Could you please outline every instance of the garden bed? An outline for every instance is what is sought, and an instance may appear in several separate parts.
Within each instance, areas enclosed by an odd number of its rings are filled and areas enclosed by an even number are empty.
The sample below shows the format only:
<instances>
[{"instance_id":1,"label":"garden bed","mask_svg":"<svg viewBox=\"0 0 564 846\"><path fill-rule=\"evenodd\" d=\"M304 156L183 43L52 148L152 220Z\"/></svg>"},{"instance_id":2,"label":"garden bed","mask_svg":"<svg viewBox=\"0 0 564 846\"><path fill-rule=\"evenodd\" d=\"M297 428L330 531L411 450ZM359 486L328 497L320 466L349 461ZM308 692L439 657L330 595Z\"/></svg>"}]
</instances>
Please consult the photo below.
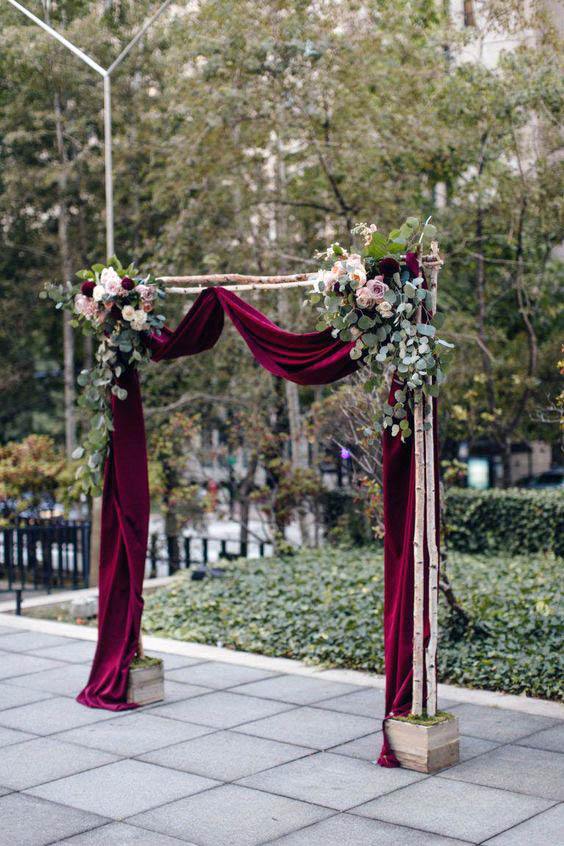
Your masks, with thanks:
<instances>
[{"instance_id":1,"label":"garden bed","mask_svg":"<svg viewBox=\"0 0 564 846\"><path fill-rule=\"evenodd\" d=\"M383 554L368 547L350 550L327 547L319 551L306 551L294 557L259 560L243 559L227 564L225 577L194 582L181 574L170 587L159 589L145 599L144 631L155 635L222 646L273 656L288 657L326 666L351 668L383 673ZM562 698L562 671L560 654L561 610L558 591L562 560L540 554L520 557L455 555L450 562L450 577L459 600L478 628L471 626L465 630L453 621L445 604L441 600L441 640L439 652L439 674L441 681L467 686L554 699Z\"/></svg>"}]
</instances>

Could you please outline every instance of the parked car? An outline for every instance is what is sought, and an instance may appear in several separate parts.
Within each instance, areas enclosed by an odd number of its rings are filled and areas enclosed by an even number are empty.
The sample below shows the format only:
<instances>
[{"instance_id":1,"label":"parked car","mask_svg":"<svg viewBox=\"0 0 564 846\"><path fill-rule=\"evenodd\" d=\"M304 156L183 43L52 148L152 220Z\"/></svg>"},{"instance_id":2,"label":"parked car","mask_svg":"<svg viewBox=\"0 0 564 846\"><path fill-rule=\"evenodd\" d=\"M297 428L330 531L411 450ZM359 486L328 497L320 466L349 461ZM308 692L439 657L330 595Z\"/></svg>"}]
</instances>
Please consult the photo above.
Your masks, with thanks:
<instances>
[{"instance_id":1,"label":"parked car","mask_svg":"<svg viewBox=\"0 0 564 846\"><path fill-rule=\"evenodd\" d=\"M564 467L557 467L544 472L535 476L531 476L524 479L519 482L519 486L531 489L541 489L564 488Z\"/></svg>"}]
</instances>

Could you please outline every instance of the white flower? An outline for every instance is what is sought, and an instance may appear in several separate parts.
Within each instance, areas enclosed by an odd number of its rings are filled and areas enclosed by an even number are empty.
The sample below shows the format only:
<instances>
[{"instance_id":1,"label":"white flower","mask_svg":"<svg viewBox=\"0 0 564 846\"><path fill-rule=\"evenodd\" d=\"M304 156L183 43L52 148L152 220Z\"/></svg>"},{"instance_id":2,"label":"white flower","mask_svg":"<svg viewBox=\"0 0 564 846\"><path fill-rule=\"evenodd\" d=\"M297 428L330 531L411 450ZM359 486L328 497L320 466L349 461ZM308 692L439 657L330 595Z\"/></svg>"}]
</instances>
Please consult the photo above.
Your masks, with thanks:
<instances>
[{"instance_id":1,"label":"white flower","mask_svg":"<svg viewBox=\"0 0 564 846\"><path fill-rule=\"evenodd\" d=\"M377 310L383 318L389 318L393 315L393 310L391 304L386 301L382 301L377 306Z\"/></svg>"},{"instance_id":2,"label":"white flower","mask_svg":"<svg viewBox=\"0 0 564 846\"><path fill-rule=\"evenodd\" d=\"M333 285L337 281L337 277L333 272L320 269L317 273L311 275L309 280L313 283L315 291L328 291L333 289ZM323 283L323 287L320 287L320 283Z\"/></svg>"},{"instance_id":3,"label":"white flower","mask_svg":"<svg viewBox=\"0 0 564 846\"><path fill-rule=\"evenodd\" d=\"M93 292L93 299L98 302L102 300L106 292L104 286L99 284L94 287Z\"/></svg>"},{"instance_id":4,"label":"white flower","mask_svg":"<svg viewBox=\"0 0 564 846\"><path fill-rule=\"evenodd\" d=\"M133 306L129 305L125 305L122 310L122 315L125 320L130 321L135 320L136 311Z\"/></svg>"},{"instance_id":5,"label":"white flower","mask_svg":"<svg viewBox=\"0 0 564 846\"><path fill-rule=\"evenodd\" d=\"M121 279L113 267L103 269L100 275L100 284L103 285L108 293L115 293L121 286Z\"/></svg>"},{"instance_id":6,"label":"white flower","mask_svg":"<svg viewBox=\"0 0 564 846\"><path fill-rule=\"evenodd\" d=\"M147 320L147 314L142 310L134 310L134 315L131 321L131 328L137 331L142 331L145 327Z\"/></svg>"},{"instance_id":7,"label":"white flower","mask_svg":"<svg viewBox=\"0 0 564 846\"><path fill-rule=\"evenodd\" d=\"M331 272L335 277L340 277L346 275L347 271L346 262L342 260L338 260L332 267Z\"/></svg>"}]
</instances>

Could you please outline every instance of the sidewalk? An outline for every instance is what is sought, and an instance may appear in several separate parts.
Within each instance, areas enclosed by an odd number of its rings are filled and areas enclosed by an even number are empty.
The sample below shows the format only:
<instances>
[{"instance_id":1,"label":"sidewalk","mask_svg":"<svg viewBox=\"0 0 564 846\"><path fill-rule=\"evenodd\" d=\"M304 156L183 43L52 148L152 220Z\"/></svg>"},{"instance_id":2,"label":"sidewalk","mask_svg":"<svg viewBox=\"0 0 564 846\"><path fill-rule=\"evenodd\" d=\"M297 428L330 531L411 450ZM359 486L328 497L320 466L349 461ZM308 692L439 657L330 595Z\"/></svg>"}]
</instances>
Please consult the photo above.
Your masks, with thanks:
<instances>
[{"instance_id":1,"label":"sidewalk","mask_svg":"<svg viewBox=\"0 0 564 846\"><path fill-rule=\"evenodd\" d=\"M401 769L387 770L371 764L379 751L384 700L380 682L361 674L335 671L319 672L288 661L236 654L197 645L165 642L166 702L122 714L83 708L72 699L87 679L96 633L73 626L2 616L0 623L0 804L2 843L24 846L55 844L170 846L177 844L204 846L380 846L454 846L465 843L505 846L559 846L564 840L564 795L564 720L557 705L507 699L510 709L475 703L486 695L452 688L453 697L439 702L460 718L462 763L431 777Z\"/></svg>"}]
</instances>

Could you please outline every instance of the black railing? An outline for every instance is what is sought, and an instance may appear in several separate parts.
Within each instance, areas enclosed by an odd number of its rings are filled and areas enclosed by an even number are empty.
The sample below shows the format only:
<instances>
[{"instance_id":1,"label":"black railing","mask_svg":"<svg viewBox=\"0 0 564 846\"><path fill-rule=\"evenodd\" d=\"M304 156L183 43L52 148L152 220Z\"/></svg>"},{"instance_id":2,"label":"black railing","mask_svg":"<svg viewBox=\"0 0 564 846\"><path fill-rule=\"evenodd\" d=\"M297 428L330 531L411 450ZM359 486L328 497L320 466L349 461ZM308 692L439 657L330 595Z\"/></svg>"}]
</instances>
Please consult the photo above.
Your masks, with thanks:
<instances>
[{"instance_id":1,"label":"black railing","mask_svg":"<svg viewBox=\"0 0 564 846\"><path fill-rule=\"evenodd\" d=\"M214 562L233 560L251 555L261 558L272 552L272 544L267 541L254 540L246 542L235 539L224 539L194 536L173 538L151 533L148 545L146 575L152 577L171 575L181 569L187 569L192 567L206 569Z\"/></svg>"},{"instance_id":2,"label":"black railing","mask_svg":"<svg viewBox=\"0 0 564 846\"><path fill-rule=\"evenodd\" d=\"M30 590L75 589L88 587L90 556L90 523L73 521L21 523L22 524L0 530L0 592L11 591L18 589Z\"/></svg>"}]
</instances>

